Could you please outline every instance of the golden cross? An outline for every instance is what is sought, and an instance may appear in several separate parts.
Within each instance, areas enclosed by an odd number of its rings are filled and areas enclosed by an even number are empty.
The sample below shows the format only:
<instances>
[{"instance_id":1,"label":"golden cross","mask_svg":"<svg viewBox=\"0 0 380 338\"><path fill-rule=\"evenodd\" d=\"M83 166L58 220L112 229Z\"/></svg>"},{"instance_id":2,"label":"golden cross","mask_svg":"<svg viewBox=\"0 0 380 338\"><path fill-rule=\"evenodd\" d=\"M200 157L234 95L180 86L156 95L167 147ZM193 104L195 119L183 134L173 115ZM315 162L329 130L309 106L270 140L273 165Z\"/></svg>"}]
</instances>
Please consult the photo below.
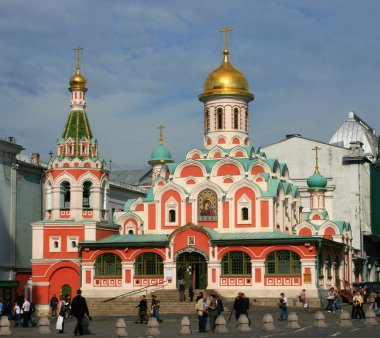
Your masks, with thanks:
<instances>
[{"instance_id":1,"label":"golden cross","mask_svg":"<svg viewBox=\"0 0 380 338\"><path fill-rule=\"evenodd\" d=\"M316 155L315 160L316 163L315 168L315 173L319 173L318 158L318 151L322 149L322 148L317 147L319 146L314 146L316 147L312 148L313 151L315 151L315 157Z\"/></svg>"},{"instance_id":2,"label":"golden cross","mask_svg":"<svg viewBox=\"0 0 380 338\"><path fill-rule=\"evenodd\" d=\"M74 51L76 51L76 55L77 53L76 58L77 64L76 68L79 69L80 67L80 52L84 49L82 48L78 45L75 49L74 47Z\"/></svg>"},{"instance_id":3,"label":"golden cross","mask_svg":"<svg viewBox=\"0 0 380 338\"><path fill-rule=\"evenodd\" d=\"M231 32L233 29L227 26L223 27L220 31L219 29L219 32L224 32L225 34L224 45L226 46L223 48L228 49L228 32Z\"/></svg>"},{"instance_id":4,"label":"golden cross","mask_svg":"<svg viewBox=\"0 0 380 338\"><path fill-rule=\"evenodd\" d=\"M163 144L163 128L164 130L165 126L161 125L156 129L160 129L160 138L159 140L160 144Z\"/></svg>"}]
</instances>

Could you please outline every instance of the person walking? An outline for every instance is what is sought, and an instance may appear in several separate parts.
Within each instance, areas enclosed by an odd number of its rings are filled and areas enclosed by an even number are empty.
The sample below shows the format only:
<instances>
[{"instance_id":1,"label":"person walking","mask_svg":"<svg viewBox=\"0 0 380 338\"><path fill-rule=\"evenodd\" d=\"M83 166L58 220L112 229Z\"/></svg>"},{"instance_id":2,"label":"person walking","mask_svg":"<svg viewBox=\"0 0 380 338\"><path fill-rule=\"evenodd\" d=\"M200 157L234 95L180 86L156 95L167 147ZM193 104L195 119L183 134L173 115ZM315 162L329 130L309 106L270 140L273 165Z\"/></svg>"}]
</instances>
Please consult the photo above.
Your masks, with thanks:
<instances>
[{"instance_id":1,"label":"person walking","mask_svg":"<svg viewBox=\"0 0 380 338\"><path fill-rule=\"evenodd\" d=\"M240 292L238 292L238 294L234 301L233 307L233 311L235 311L235 317L238 322L240 316L243 312L243 304L242 293Z\"/></svg>"},{"instance_id":2,"label":"person walking","mask_svg":"<svg viewBox=\"0 0 380 338\"><path fill-rule=\"evenodd\" d=\"M281 293L280 296L281 296L279 299L279 307L281 310L280 316L279 319L280 321L285 320L287 320L288 316L288 311L287 302L288 304L287 298L284 293Z\"/></svg>"},{"instance_id":3,"label":"person walking","mask_svg":"<svg viewBox=\"0 0 380 338\"><path fill-rule=\"evenodd\" d=\"M179 301L181 302L185 301L186 297L185 296L185 283L184 279L180 279L179 282Z\"/></svg>"},{"instance_id":4,"label":"person walking","mask_svg":"<svg viewBox=\"0 0 380 338\"><path fill-rule=\"evenodd\" d=\"M208 299L206 294L203 294L203 297L198 300L195 306L195 310L196 309L199 322L199 333L206 332L207 320L207 310L209 303Z\"/></svg>"},{"instance_id":5,"label":"person walking","mask_svg":"<svg viewBox=\"0 0 380 338\"><path fill-rule=\"evenodd\" d=\"M63 295L60 295L60 299L58 303L57 304L57 310L58 316L56 324L56 328L58 331L58 333L64 333L64 328L65 310L65 300Z\"/></svg>"},{"instance_id":6,"label":"person walking","mask_svg":"<svg viewBox=\"0 0 380 338\"><path fill-rule=\"evenodd\" d=\"M20 307L16 301L13 309L13 310L15 322L14 327L16 327L20 326L20 323L21 311Z\"/></svg>"},{"instance_id":7,"label":"person walking","mask_svg":"<svg viewBox=\"0 0 380 338\"><path fill-rule=\"evenodd\" d=\"M74 336L83 335L83 327L82 322L85 315L87 315L90 321L91 319L92 321L91 315L90 317L89 312L86 300L81 294L83 292L79 289L77 290L77 294L73 299L71 305L70 311L70 315L76 317L77 322L74 331Z\"/></svg>"},{"instance_id":8,"label":"person walking","mask_svg":"<svg viewBox=\"0 0 380 338\"><path fill-rule=\"evenodd\" d=\"M242 302L242 306L241 313L242 314L246 315L249 323L250 326L251 324L251 322L248 316L248 313L250 305L249 298L245 297L245 294L243 293L241 293Z\"/></svg>"},{"instance_id":9,"label":"person walking","mask_svg":"<svg viewBox=\"0 0 380 338\"><path fill-rule=\"evenodd\" d=\"M353 305L351 315L351 319L357 319L358 315L359 317L359 319L365 319L365 315L363 309L363 305L364 301L362 295L357 291L354 292L353 303L352 301Z\"/></svg>"},{"instance_id":10,"label":"person walking","mask_svg":"<svg viewBox=\"0 0 380 338\"><path fill-rule=\"evenodd\" d=\"M218 314L218 317L224 310L224 305L222 301L217 294L216 296L215 294L216 302L216 306Z\"/></svg>"},{"instance_id":11,"label":"person walking","mask_svg":"<svg viewBox=\"0 0 380 338\"><path fill-rule=\"evenodd\" d=\"M197 303L199 300L200 299L204 298L203 297L203 293L201 290L196 298L195 302Z\"/></svg>"},{"instance_id":12,"label":"person walking","mask_svg":"<svg viewBox=\"0 0 380 338\"><path fill-rule=\"evenodd\" d=\"M24 300L24 303L22 304L23 316L23 327L29 327L30 311L30 303L26 297Z\"/></svg>"},{"instance_id":13,"label":"person walking","mask_svg":"<svg viewBox=\"0 0 380 338\"><path fill-rule=\"evenodd\" d=\"M160 318L159 310L160 308L160 301L157 295L152 295L151 312L151 316L156 318L159 323L163 322L162 321Z\"/></svg>"},{"instance_id":14,"label":"person walking","mask_svg":"<svg viewBox=\"0 0 380 338\"><path fill-rule=\"evenodd\" d=\"M307 300L306 291L307 290L303 289L302 290L298 297L300 302L301 302L302 306L304 311L309 311L309 306Z\"/></svg>"},{"instance_id":15,"label":"person walking","mask_svg":"<svg viewBox=\"0 0 380 338\"><path fill-rule=\"evenodd\" d=\"M189 282L188 291L189 289L189 302L191 302L192 303L194 299L194 288L192 279L190 279Z\"/></svg>"},{"instance_id":16,"label":"person walking","mask_svg":"<svg viewBox=\"0 0 380 338\"><path fill-rule=\"evenodd\" d=\"M56 318L57 316L57 309L58 299L56 295L57 294L53 294L50 300L50 304L51 314L52 318Z\"/></svg>"},{"instance_id":17,"label":"person walking","mask_svg":"<svg viewBox=\"0 0 380 338\"><path fill-rule=\"evenodd\" d=\"M212 294L211 296L210 294L210 301L208 306L207 307L207 312L209 320L210 330L210 332L214 332L215 328L215 322L218 315L216 300L216 296Z\"/></svg>"},{"instance_id":18,"label":"person walking","mask_svg":"<svg viewBox=\"0 0 380 338\"><path fill-rule=\"evenodd\" d=\"M143 324L144 322L146 323L148 322L147 313L147 301L144 294L142 297L139 303L139 304L135 307L139 309L138 312L138 320L134 323L138 324L137 323Z\"/></svg>"}]
</instances>

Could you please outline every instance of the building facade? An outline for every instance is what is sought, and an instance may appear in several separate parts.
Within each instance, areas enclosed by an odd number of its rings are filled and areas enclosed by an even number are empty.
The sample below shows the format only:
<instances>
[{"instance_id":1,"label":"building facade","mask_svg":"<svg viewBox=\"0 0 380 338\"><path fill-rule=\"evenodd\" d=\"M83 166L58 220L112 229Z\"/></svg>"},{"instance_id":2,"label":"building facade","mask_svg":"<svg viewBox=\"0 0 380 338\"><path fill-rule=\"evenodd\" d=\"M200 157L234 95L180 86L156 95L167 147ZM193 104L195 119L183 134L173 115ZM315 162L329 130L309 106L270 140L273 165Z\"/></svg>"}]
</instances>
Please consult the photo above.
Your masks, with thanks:
<instances>
[{"instance_id":1,"label":"building facade","mask_svg":"<svg viewBox=\"0 0 380 338\"><path fill-rule=\"evenodd\" d=\"M44 220L33 224L33 294L42 311L47 309L50 295L81 287L87 297L110 297L149 286L162 285L169 289L177 289L179 279L184 279L187 286L191 279L196 289L213 289L226 296L234 296L238 290L257 298L277 298L280 291L295 295L302 288L307 289L309 297L317 299L319 289L334 286L342 289L350 285L351 245L350 223L331 221L325 206L326 180L320 173L316 164L308 181L311 209L307 217L301 220L299 188L290 180L287 165L251 146L249 140L249 103L254 99L245 76L230 64L228 45L223 50L224 58L220 66L208 75L199 99L204 104L204 147L189 150L183 161L177 163L172 160L170 152L164 145L161 132L159 145L153 152L150 160L152 181L144 196L127 200L122 211L114 212L113 223L107 220L106 200L109 187L109 176L103 160L99 157L97 141L92 134L85 111L86 80L80 72L79 61L76 74L70 79L71 109L63 135L57 142L57 154L49 162L45 180L46 211Z\"/></svg>"}]
</instances>

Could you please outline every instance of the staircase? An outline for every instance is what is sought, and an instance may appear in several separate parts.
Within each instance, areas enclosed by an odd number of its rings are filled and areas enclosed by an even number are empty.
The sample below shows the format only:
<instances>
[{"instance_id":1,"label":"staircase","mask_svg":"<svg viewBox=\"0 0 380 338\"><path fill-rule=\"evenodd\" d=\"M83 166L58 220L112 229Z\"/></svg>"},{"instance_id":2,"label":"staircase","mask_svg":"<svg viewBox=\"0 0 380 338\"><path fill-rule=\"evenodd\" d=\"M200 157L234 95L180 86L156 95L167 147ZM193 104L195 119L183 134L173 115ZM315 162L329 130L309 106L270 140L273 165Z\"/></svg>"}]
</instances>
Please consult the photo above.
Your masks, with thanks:
<instances>
[{"instance_id":1,"label":"staircase","mask_svg":"<svg viewBox=\"0 0 380 338\"><path fill-rule=\"evenodd\" d=\"M129 297L119 298L105 302L106 298L86 298L91 316L122 316L137 315L138 311L136 307L141 299L141 295ZM177 314L188 314L195 313L195 298L193 303L189 303L188 299L183 302L179 302L179 294L178 290L156 290L146 295L148 306L148 313L149 315L151 300L151 295L153 294L157 295L160 300L160 314L176 313Z\"/></svg>"},{"instance_id":2,"label":"staircase","mask_svg":"<svg viewBox=\"0 0 380 338\"><path fill-rule=\"evenodd\" d=\"M141 293L140 295L131 297L119 298L105 302L106 298L86 298L91 316L126 316L137 315L138 311L136 307L141 299ZM151 297L152 294L157 295L160 300L160 314L195 314L195 299L199 292L195 290L194 300L191 304L186 296L186 301L182 302L179 301L179 290L166 290L160 289L151 292L146 295L148 306L148 316L150 311ZM225 311L228 311L228 307L231 307L231 304L224 302ZM214 293L210 290L207 290L207 294Z\"/></svg>"}]
</instances>

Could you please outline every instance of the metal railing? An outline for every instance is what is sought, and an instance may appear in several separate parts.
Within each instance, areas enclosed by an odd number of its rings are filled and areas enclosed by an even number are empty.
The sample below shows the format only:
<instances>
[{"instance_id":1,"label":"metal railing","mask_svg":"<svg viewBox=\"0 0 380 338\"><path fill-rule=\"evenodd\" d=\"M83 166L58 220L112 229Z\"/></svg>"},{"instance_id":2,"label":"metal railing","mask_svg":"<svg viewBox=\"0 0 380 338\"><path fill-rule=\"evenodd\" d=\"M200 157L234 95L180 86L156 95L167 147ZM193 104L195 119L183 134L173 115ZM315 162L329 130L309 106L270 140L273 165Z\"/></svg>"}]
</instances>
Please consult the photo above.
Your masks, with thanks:
<instances>
[{"instance_id":1,"label":"metal railing","mask_svg":"<svg viewBox=\"0 0 380 338\"><path fill-rule=\"evenodd\" d=\"M107 302L118 299L122 298L131 297L145 291L145 294L149 293L148 292L148 288L155 288L149 291L151 291L160 289L164 289L164 287L168 284L166 280L163 280L163 281L150 285L134 290L128 292L111 298L104 300L103 301L103 302Z\"/></svg>"}]
</instances>

